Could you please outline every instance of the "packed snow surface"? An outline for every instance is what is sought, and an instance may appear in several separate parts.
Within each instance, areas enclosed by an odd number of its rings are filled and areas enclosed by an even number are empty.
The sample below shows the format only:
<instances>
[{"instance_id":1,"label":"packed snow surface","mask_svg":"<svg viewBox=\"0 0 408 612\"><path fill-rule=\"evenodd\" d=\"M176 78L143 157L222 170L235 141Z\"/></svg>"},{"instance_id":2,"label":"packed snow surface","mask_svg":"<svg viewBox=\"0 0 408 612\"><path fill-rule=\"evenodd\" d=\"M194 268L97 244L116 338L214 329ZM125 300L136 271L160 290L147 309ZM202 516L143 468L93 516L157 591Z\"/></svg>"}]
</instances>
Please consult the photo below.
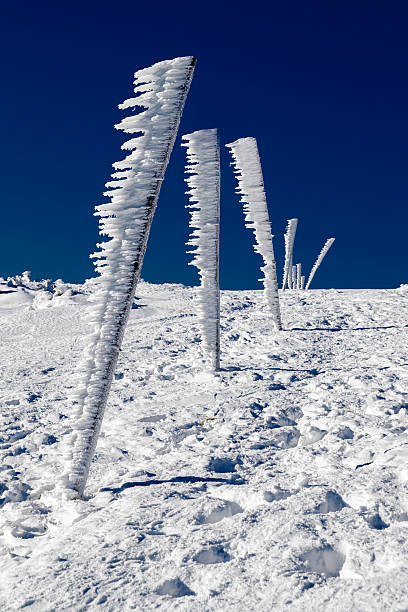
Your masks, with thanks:
<instances>
[{"instance_id":1,"label":"packed snow surface","mask_svg":"<svg viewBox=\"0 0 408 612\"><path fill-rule=\"evenodd\" d=\"M273 332L270 312L261 291L222 291L222 369L217 377L205 373L194 298L198 288L140 283L136 308L132 309L84 500L63 500L54 486L64 466L61 447L69 432L70 392L87 327L85 315L93 285L32 288L0 282L1 388L1 556L0 609L40 611L125 610L236 610L400 611L408 609L408 419L407 290L287 291L280 296L284 331Z\"/></svg>"}]
</instances>

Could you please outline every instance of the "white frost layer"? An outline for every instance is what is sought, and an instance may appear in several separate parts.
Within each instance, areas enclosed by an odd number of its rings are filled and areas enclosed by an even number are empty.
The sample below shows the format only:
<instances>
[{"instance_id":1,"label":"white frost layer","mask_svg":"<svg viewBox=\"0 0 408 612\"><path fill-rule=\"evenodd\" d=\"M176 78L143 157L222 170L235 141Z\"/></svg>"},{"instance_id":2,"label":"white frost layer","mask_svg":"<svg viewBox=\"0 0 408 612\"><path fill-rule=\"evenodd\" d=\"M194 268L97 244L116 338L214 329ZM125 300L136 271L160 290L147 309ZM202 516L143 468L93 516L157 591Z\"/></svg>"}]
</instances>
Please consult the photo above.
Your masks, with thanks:
<instances>
[{"instance_id":1,"label":"white frost layer","mask_svg":"<svg viewBox=\"0 0 408 612\"><path fill-rule=\"evenodd\" d=\"M193 230L187 244L192 246L193 259L189 264L197 267L201 281L199 300L199 319L208 360L215 370L219 370L220 305L219 280L219 232L220 168L217 129L199 130L183 137L183 146L187 146L187 162L186 171L190 176L185 180L190 188L188 192L191 204L187 206L191 211L190 226Z\"/></svg>"},{"instance_id":2,"label":"white frost layer","mask_svg":"<svg viewBox=\"0 0 408 612\"><path fill-rule=\"evenodd\" d=\"M136 96L123 102L118 108L135 110L135 107L144 107L143 111L126 117L114 127L134 136L122 145L123 149L132 151L123 160L113 164L115 170L111 181L107 183L109 202L96 206L96 215L100 217L100 234L108 236L110 240L98 245L100 251L91 255L95 260L95 267L99 275L96 291L91 298L93 305L87 318L93 330L86 339L84 354L78 366L78 377L72 397L75 404L73 435L67 451L69 468L63 479L65 485L81 493L85 484L91 459L94 451L132 298L139 275L150 227L169 156L173 146L185 100L191 80L195 62L193 57L182 57L161 62L135 73L134 89Z\"/></svg>"},{"instance_id":3,"label":"white frost layer","mask_svg":"<svg viewBox=\"0 0 408 612\"><path fill-rule=\"evenodd\" d=\"M270 222L268 212L263 180L262 170L257 145L255 138L243 138L226 145L231 151L233 158L233 164L238 183L237 193L241 194L241 201L243 205L246 227L253 229L255 240L254 250L262 256L264 263L260 270L264 273L264 278L259 280L264 284L265 295L271 311L274 324L277 330L282 329L275 259Z\"/></svg>"},{"instance_id":4,"label":"white frost layer","mask_svg":"<svg viewBox=\"0 0 408 612\"><path fill-rule=\"evenodd\" d=\"M310 273L305 289L308 290L315 274L317 270L324 258L327 253L334 242L336 238L329 238L325 243L320 253L319 254L317 259Z\"/></svg>"},{"instance_id":5,"label":"white frost layer","mask_svg":"<svg viewBox=\"0 0 408 612\"><path fill-rule=\"evenodd\" d=\"M284 238L285 242L285 255L284 274L283 278L282 289L285 290L287 285L291 289L293 285L291 275L293 256L293 249L298 220L299 219L293 218L288 220L288 224Z\"/></svg>"}]
</instances>

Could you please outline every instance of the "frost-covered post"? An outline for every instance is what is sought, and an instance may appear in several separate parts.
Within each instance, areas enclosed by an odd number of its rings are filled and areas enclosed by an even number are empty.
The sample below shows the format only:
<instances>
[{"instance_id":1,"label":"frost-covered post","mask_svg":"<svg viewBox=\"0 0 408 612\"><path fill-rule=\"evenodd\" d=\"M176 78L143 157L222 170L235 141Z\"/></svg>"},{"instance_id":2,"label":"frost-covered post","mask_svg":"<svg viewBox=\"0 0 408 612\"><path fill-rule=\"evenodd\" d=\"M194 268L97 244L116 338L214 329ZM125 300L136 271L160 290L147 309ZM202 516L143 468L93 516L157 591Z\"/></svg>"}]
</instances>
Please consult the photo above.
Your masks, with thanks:
<instances>
[{"instance_id":1,"label":"frost-covered post","mask_svg":"<svg viewBox=\"0 0 408 612\"><path fill-rule=\"evenodd\" d=\"M243 205L246 227L253 229L255 238L254 250L262 256L264 263L261 269L264 275L263 281L265 295L272 314L273 323L278 331L282 329L275 259L273 245L273 238L265 194L262 170L257 145L255 138L243 138L226 145L231 151L233 158L233 164L238 183L237 193L241 194L241 201Z\"/></svg>"},{"instance_id":2,"label":"frost-covered post","mask_svg":"<svg viewBox=\"0 0 408 612\"><path fill-rule=\"evenodd\" d=\"M134 136L123 144L122 149L131 151L123 160L113 164L115 171L107 184L110 201L96 207L96 215L100 217L100 234L106 235L111 239L98 245L101 250L93 255L96 269L99 275L88 318L92 331L87 337L84 353L78 368L79 374L72 397L75 407L73 430L67 450L68 467L62 478L64 486L82 496L95 449L127 320L140 274L150 229L164 175L174 143L186 97L189 90L195 64L194 57L181 57L171 60L163 61L135 73L134 89L136 96L125 101L118 107L125 110L140 107L145 109L136 113L132 112L114 127Z\"/></svg>"},{"instance_id":3,"label":"frost-covered post","mask_svg":"<svg viewBox=\"0 0 408 612\"><path fill-rule=\"evenodd\" d=\"M318 268L322 262L325 256L334 242L336 238L329 238L325 243L321 251L318 256L317 260L313 266L308 279L305 289L308 290L315 274Z\"/></svg>"},{"instance_id":4,"label":"frost-covered post","mask_svg":"<svg viewBox=\"0 0 408 612\"><path fill-rule=\"evenodd\" d=\"M193 231L187 244L193 246L194 250L190 251L193 255L193 259L189 264L198 267L201 283L199 291L199 319L207 358L213 371L218 371L220 367L220 299L219 276L219 228L220 206L220 159L217 129L208 129L198 131L184 136L182 145L187 147L187 160L186 173L190 175L185 179L190 189L187 191L191 203L187 207L191 210L190 225Z\"/></svg>"},{"instance_id":5,"label":"frost-covered post","mask_svg":"<svg viewBox=\"0 0 408 612\"><path fill-rule=\"evenodd\" d=\"M299 264L296 264L296 289L301 289L301 263L297 263Z\"/></svg>"},{"instance_id":6,"label":"frost-covered post","mask_svg":"<svg viewBox=\"0 0 408 612\"><path fill-rule=\"evenodd\" d=\"M295 237L298 221L296 218L288 219L288 224L284 238L285 240L285 257L284 272L282 288L284 291L286 288L286 284L290 289L293 286L291 282L292 271L293 249Z\"/></svg>"},{"instance_id":7,"label":"frost-covered post","mask_svg":"<svg viewBox=\"0 0 408 612\"><path fill-rule=\"evenodd\" d=\"M296 289L296 265L294 265L292 266L291 283L291 287L292 289Z\"/></svg>"}]
</instances>

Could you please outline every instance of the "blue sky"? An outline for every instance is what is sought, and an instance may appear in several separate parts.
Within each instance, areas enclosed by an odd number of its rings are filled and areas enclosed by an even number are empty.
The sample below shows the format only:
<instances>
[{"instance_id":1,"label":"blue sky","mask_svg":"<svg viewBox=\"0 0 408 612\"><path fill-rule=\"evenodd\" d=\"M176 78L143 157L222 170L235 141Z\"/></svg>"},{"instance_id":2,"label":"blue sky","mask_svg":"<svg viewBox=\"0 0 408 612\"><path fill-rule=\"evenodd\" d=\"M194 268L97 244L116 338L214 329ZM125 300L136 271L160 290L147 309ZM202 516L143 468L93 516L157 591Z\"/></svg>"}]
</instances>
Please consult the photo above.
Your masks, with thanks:
<instances>
[{"instance_id":1,"label":"blue sky","mask_svg":"<svg viewBox=\"0 0 408 612\"><path fill-rule=\"evenodd\" d=\"M94 273L89 257L98 239L93 206L103 201L101 196L113 162L123 157L120 147L123 137L112 127L122 116L116 105L131 94L133 72L154 62L180 55L195 55L199 61L155 216L142 276L152 282L198 283L184 248L188 233L184 176L185 149L180 147L181 134L204 128L219 128L222 151L221 285L228 289L257 288L259 256L252 252L252 235L244 227L225 143L245 135L258 138L280 277L283 264L283 235L288 217L300 218L294 256L308 272L326 238L336 236L336 242L315 278L314 287L393 287L408 281L406 258L408 210L408 86L406 77L408 6L400 2L265 2L147 3L141 9L138 2L74 2L25 2L3 7L0 36L2 95L0 99L1 151L1 208L0 277L31 269L34 277L59 278L78 283Z\"/></svg>"}]
</instances>

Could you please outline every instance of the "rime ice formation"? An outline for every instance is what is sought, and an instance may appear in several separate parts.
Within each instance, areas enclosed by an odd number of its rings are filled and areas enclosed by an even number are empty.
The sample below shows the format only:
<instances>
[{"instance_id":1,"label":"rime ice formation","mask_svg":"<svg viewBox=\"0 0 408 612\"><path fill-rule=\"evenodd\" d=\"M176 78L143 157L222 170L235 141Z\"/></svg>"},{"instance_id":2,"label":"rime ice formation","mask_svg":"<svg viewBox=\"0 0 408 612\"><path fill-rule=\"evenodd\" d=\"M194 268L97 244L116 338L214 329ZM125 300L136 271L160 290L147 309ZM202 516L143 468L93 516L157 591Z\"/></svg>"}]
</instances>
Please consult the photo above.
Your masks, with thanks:
<instances>
[{"instance_id":1,"label":"rime ice formation","mask_svg":"<svg viewBox=\"0 0 408 612\"><path fill-rule=\"evenodd\" d=\"M142 264L149 232L162 182L177 132L183 108L193 74L195 59L191 56L161 62L135 73L135 97L125 100L118 108L125 109L145 108L140 112L127 116L115 127L134 136L122 145L122 149L131 151L123 160L113 164L115 171L107 184L109 201L96 207L95 215L99 216L100 234L108 236L109 240L98 245L100 251L92 255L99 277L88 319L93 331L87 336L83 357L78 367L79 374L72 397L75 403L73 434L67 453L69 468L63 479L63 484L81 495L84 489L101 424L125 327Z\"/></svg>"},{"instance_id":2,"label":"rime ice formation","mask_svg":"<svg viewBox=\"0 0 408 612\"><path fill-rule=\"evenodd\" d=\"M206 129L183 136L183 146L187 146L187 162L186 171L190 176L185 180L190 188L187 192L191 203L187 206L190 210L190 226L193 230L187 244L192 246L193 259L190 263L198 268L201 281L199 297L199 317L207 358L213 370L218 370L220 365L220 302L219 279L219 232L220 170L218 138L216 129Z\"/></svg>"},{"instance_id":3,"label":"rime ice formation","mask_svg":"<svg viewBox=\"0 0 408 612\"><path fill-rule=\"evenodd\" d=\"M322 262L325 256L334 242L336 238L329 238L325 243L321 251L318 256L317 260L313 266L308 279L305 289L308 290L315 274L318 268Z\"/></svg>"},{"instance_id":4,"label":"rime ice formation","mask_svg":"<svg viewBox=\"0 0 408 612\"><path fill-rule=\"evenodd\" d=\"M237 193L241 194L241 201L243 205L246 227L253 229L255 238L254 250L262 256L264 263L260 270L264 273L264 278L259 280L264 283L265 295L271 311L274 324L277 331L282 329L275 259L273 245L273 239L266 201L261 164L255 138L242 138L232 143L226 145L232 152L234 169L238 183Z\"/></svg>"},{"instance_id":5,"label":"rime ice formation","mask_svg":"<svg viewBox=\"0 0 408 612\"><path fill-rule=\"evenodd\" d=\"M295 237L298 221L296 218L288 219L288 224L284 238L285 242L285 253L284 274L282 286L282 289L285 290L287 285L289 289L293 287L292 278L292 271L293 249Z\"/></svg>"}]
</instances>

